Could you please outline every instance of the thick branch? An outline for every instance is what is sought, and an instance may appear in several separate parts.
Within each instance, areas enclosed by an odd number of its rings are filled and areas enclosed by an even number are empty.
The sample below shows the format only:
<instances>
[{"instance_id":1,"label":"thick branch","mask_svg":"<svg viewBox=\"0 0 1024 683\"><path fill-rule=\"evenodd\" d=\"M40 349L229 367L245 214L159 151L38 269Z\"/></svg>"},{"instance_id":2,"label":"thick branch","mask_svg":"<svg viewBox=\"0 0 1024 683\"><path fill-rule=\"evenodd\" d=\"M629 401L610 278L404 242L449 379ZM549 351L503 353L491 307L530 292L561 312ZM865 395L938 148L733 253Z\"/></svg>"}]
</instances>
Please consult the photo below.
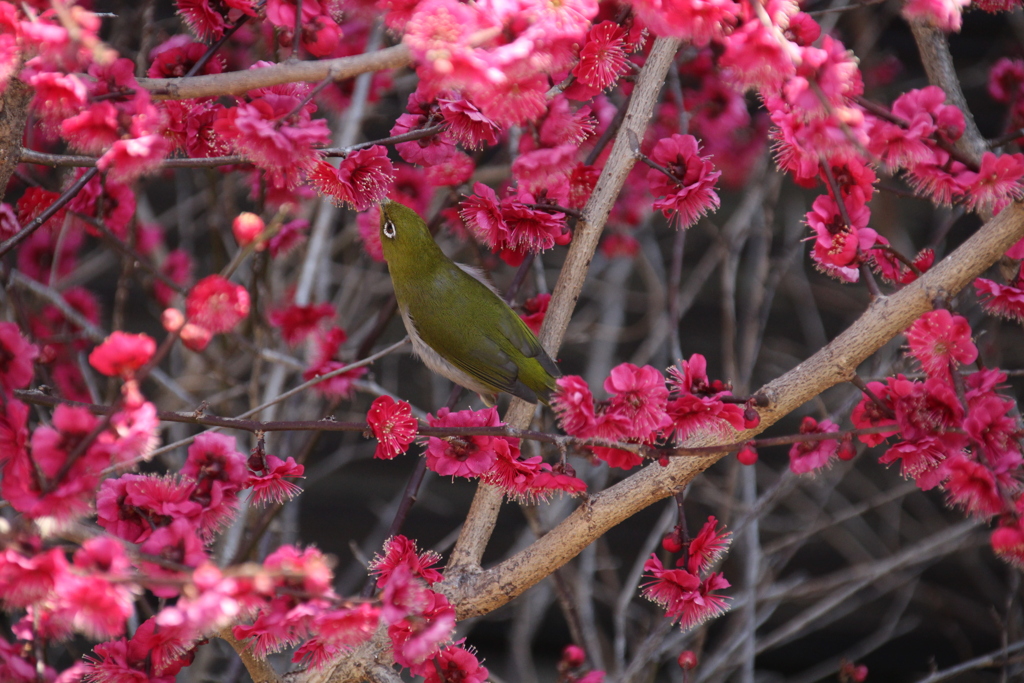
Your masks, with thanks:
<instances>
[{"instance_id":1,"label":"thick branch","mask_svg":"<svg viewBox=\"0 0 1024 683\"><path fill-rule=\"evenodd\" d=\"M1024 235L1024 206L1017 204L1008 207L924 276L892 296L877 299L855 323L821 351L757 392L769 398L771 404L762 410L760 427L727 439L732 442L754 436L824 390L852 377L858 365L932 307L934 300L955 295L1004 254L1007 249ZM459 620L483 614L502 606L550 574L615 525L653 503L674 493L723 456L724 452L714 456L673 460L667 467L649 466L590 499L550 532L524 550L495 567L452 587L448 596L457 607Z\"/></svg>"},{"instance_id":2,"label":"thick branch","mask_svg":"<svg viewBox=\"0 0 1024 683\"><path fill-rule=\"evenodd\" d=\"M342 80L355 77L363 73L399 68L408 65L411 58L407 47L401 44L389 48L352 56L326 60L284 62L265 68L171 79L139 79L139 83L157 99L185 99L226 95L241 95L253 89L296 82L318 82L328 78Z\"/></svg>"},{"instance_id":3,"label":"thick branch","mask_svg":"<svg viewBox=\"0 0 1024 683\"><path fill-rule=\"evenodd\" d=\"M11 78L0 100L0 200L2 200L9 180L20 160L21 145L28 113L28 106L33 94L32 88L16 78Z\"/></svg>"}]
</instances>

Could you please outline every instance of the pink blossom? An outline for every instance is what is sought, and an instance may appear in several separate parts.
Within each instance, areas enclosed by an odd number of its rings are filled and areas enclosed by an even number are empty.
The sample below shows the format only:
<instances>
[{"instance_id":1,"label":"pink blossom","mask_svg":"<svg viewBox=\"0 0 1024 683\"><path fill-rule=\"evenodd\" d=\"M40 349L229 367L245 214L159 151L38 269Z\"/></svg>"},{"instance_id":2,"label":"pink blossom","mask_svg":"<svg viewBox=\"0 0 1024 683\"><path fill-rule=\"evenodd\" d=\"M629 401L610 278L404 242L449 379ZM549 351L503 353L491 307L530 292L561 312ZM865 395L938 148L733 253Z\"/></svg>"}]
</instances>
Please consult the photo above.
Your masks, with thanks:
<instances>
[{"instance_id":1,"label":"pink blossom","mask_svg":"<svg viewBox=\"0 0 1024 683\"><path fill-rule=\"evenodd\" d=\"M4 93L9 79L17 69L20 61L20 22L15 6L5 2L0 5L0 47L0 94Z\"/></svg>"},{"instance_id":2,"label":"pink blossom","mask_svg":"<svg viewBox=\"0 0 1024 683\"><path fill-rule=\"evenodd\" d=\"M180 670L193 662L195 644L191 638L185 638L175 630L158 627L155 616L145 621L138 627L127 645L127 661L136 666L144 667L148 674L157 677L166 677L157 679L170 683Z\"/></svg>"},{"instance_id":3,"label":"pink blossom","mask_svg":"<svg viewBox=\"0 0 1024 683\"><path fill-rule=\"evenodd\" d=\"M248 481L253 493L253 503L260 506L264 506L270 503L282 504L299 494L302 490L299 486L287 479L302 477L304 473L304 466L296 463L293 457L289 456L284 460L269 454L265 455L266 466L261 470L262 474L253 474Z\"/></svg>"},{"instance_id":4,"label":"pink blossom","mask_svg":"<svg viewBox=\"0 0 1024 683\"><path fill-rule=\"evenodd\" d=\"M551 297L550 293L541 293L523 302L522 306L524 313L519 315L535 335L538 335L549 305Z\"/></svg>"},{"instance_id":5,"label":"pink blossom","mask_svg":"<svg viewBox=\"0 0 1024 683\"><path fill-rule=\"evenodd\" d=\"M156 526L166 524L176 518L196 520L201 512L201 506L190 498L195 486L194 482L177 478L146 475L125 474L118 478L105 480L100 486L96 501L98 524L113 535L133 543L140 543L148 539Z\"/></svg>"},{"instance_id":6,"label":"pink blossom","mask_svg":"<svg viewBox=\"0 0 1024 683\"><path fill-rule=\"evenodd\" d=\"M229 24L223 15L212 8L210 0L176 0L179 12L186 23L198 37L204 40L219 39Z\"/></svg>"},{"instance_id":7,"label":"pink blossom","mask_svg":"<svg viewBox=\"0 0 1024 683\"><path fill-rule=\"evenodd\" d=\"M172 151L172 146L164 136L156 134L118 140L97 160L97 167L108 172L109 177L115 180L128 183L157 168L162 160Z\"/></svg>"},{"instance_id":8,"label":"pink blossom","mask_svg":"<svg viewBox=\"0 0 1024 683\"><path fill-rule=\"evenodd\" d=\"M194 525L188 520L179 518L174 520L168 525L155 529L148 539L140 545L140 551L150 555L154 555L177 565L192 567L199 566L208 560L203 544ZM148 575L159 578L180 578L179 572L152 562L142 562L139 567ZM162 597L172 597L178 595L179 587L172 584L155 584L148 586L155 595Z\"/></svg>"},{"instance_id":9,"label":"pink blossom","mask_svg":"<svg viewBox=\"0 0 1024 683\"><path fill-rule=\"evenodd\" d=\"M925 23L947 32L956 32L960 30L962 18L960 13L970 4L970 0L910 0L902 6L902 14L907 21L916 21Z\"/></svg>"},{"instance_id":10,"label":"pink blossom","mask_svg":"<svg viewBox=\"0 0 1024 683\"><path fill-rule=\"evenodd\" d=\"M643 22L647 26L657 35L679 37L700 47L705 45L713 39L721 38L729 33L729 29L736 24L741 12L741 6L731 0L639 0L633 3L634 10Z\"/></svg>"},{"instance_id":11,"label":"pink blossom","mask_svg":"<svg viewBox=\"0 0 1024 683\"><path fill-rule=\"evenodd\" d=\"M27 81L35 91L32 106L33 110L49 128L57 129L65 119L69 119L77 115L86 107L88 94L86 86L77 75L43 71L32 75Z\"/></svg>"},{"instance_id":12,"label":"pink blossom","mask_svg":"<svg viewBox=\"0 0 1024 683\"><path fill-rule=\"evenodd\" d=\"M1007 453L1019 454L1019 446L1017 442L1017 423L1008 413L1015 408L1014 401L1002 399L997 395L984 395L970 401L969 412L963 423L963 428L972 439L986 449L991 462L1000 454Z\"/></svg>"},{"instance_id":13,"label":"pink blossom","mask_svg":"<svg viewBox=\"0 0 1024 683\"><path fill-rule=\"evenodd\" d=\"M505 242L508 236L509 229L502 214L501 205L493 189L481 183L475 183L474 188L474 193L462 202L460 206L460 215L470 230L475 236L493 249Z\"/></svg>"},{"instance_id":14,"label":"pink blossom","mask_svg":"<svg viewBox=\"0 0 1024 683\"><path fill-rule=\"evenodd\" d=\"M889 250L878 248L874 248L867 251L871 266L885 281L894 283L907 284L916 280L920 276ZM912 262L913 266L921 273L927 272L934 263L935 255L934 250L929 248L921 251ZM884 237L878 236L876 245L884 244Z\"/></svg>"},{"instance_id":15,"label":"pink blossom","mask_svg":"<svg viewBox=\"0 0 1024 683\"><path fill-rule=\"evenodd\" d=\"M432 661L423 665L424 683L447 683L451 681L459 681L465 683L483 683L488 680L489 672L487 668L483 666L473 652L460 645L452 645L443 649L434 657Z\"/></svg>"},{"instance_id":16,"label":"pink blossom","mask_svg":"<svg viewBox=\"0 0 1024 683\"><path fill-rule=\"evenodd\" d=\"M133 376L135 372L149 362L156 350L156 342L146 334L131 334L118 331L114 331L89 354L89 363L102 374L112 377L119 376L125 378Z\"/></svg>"},{"instance_id":17,"label":"pink blossom","mask_svg":"<svg viewBox=\"0 0 1024 683\"><path fill-rule=\"evenodd\" d=\"M494 464L498 456L495 450L497 442L504 441L518 454L519 444L518 439L476 435L467 435L442 438L429 437L425 455L428 468L444 476L478 477L488 471ZM495 407L478 411L468 410L453 412L446 408L440 409L436 418L428 414L427 419L431 427L445 427L450 428L469 427L502 426Z\"/></svg>"},{"instance_id":18,"label":"pink blossom","mask_svg":"<svg viewBox=\"0 0 1024 683\"><path fill-rule=\"evenodd\" d=\"M679 227L685 228L692 225L710 210L717 210L721 202L713 187L721 173L714 170L709 157L701 157L699 144L694 136L674 134L657 142L650 155L651 160L665 169L669 175L657 169L648 169L647 176L652 194L659 198L654 202L654 208L661 210L666 218L677 219Z\"/></svg>"},{"instance_id":19,"label":"pink blossom","mask_svg":"<svg viewBox=\"0 0 1024 683\"><path fill-rule=\"evenodd\" d=\"M503 248L518 251L530 251L537 252L549 249L557 244L562 245L567 244L571 238L565 223L565 214L557 211L551 212L529 207L525 203L533 203L533 197L525 193L521 197L525 202L510 198L502 201L501 211L502 221L508 231Z\"/></svg>"},{"instance_id":20,"label":"pink blossom","mask_svg":"<svg viewBox=\"0 0 1024 683\"><path fill-rule=\"evenodd\" d=\"M541 194L564 201L568 200L569 190L568 179L576 165L577 146L565 144L552 148L540 148L519 155L512 165L512 173L520 193Z\"/></svg>"},{"instance_id":21,"label":"pink blossom","mask_svg":"<svg viewBox=\"0 0 1024 683\"><path fill-rule=\"evenodd\" d=\"M501 128L491 119L482 113L475 104L456 94L451 94L437 99L441 114L448 127L442 135L450 141L471 149L497 145Z\"/></svg>"},{"instance_id":22,"label":"pink blossom","mask_svg":"<svg viewBox=\"0 0 1024 683\"><path fill-rule=\"evenodd\" d=\"M272 257L277 258L287 254L306 239L305 231L308 229L309 225L308 221L304 219L297 219L285 223L274 236L270 237L268 241L268 247Z\"/></svg>"},{"instance_id":23,"label":"pink blossom","mask_svg":"<svg viewBox=\"0 0 1024 683\"><path fill-rule=\"evenodd\" d=\"M734 403L725 403L721 399L731 395L728 387L718 380L710 381L706 375L707 361L701 354L694 354L687 360L682 360L668 370L668 382L671 392L667 412L673 420L674 439L680 443L695 433L707 431L724 435L728 433L727 424L736 430L746 428L742 407Z\"/></svg>"},{"instance_id":24,"label":"pink blossom","mask_svg":"<svg viewBox=\"0 0 1024 683\"><path fill-rule=\"evenodd\" d=\"M278 183L291 183L298 172L311 171L317 160L314 147L328 144L330 139L328 127L323 119L313 119L311 115L316 107L308 103L295 111L302 100L299 94L284 95L264 89L263 94L249 102L241 102L235 107L222 110L214 124L214 131L238 153L246 157L266 172L269 178Z\"/></svg>"},{"instance_id":25,"label":"pink blossom","mask_svg":"<svg viewBox=\"0 0 1024 683\"><path fill-rule=\"evenodd\" d=\"M367 422L374 436L379 441L373 457L380 459L391 459L407 451L418 430L418 421L411 416L411 406L403 401L396 402L388 396L381 396L373 401L367 415Z\"/></svg>"},{"instance_id":26,"label":"pink blossom","mask_svg":"<svg viewBox=\"0 0 1024 683\"><path fill-rule=\"evenodd\" d=\"M1003 57L996 61L989 72L988 91L991 97L998 102L1004 104L1010 104L1019 99L1024 89L1024 60Z\"/></svg>"},{"instance_id":27,"label":"pink blossom","mask_svg":"<svg viewBox=\"0 0 1024 683\"><path fill-rule=\"evenodd\" d=\"M433 656L439 650L439 644L449 639L455 626L455 611L443 594L430 591L430 596L432 604L418 614L414 614L393 624L388 627L388 635L393 646L395 661L403 666L413 666Z\"/></svg>"},{"instance_id":28,"label":"pink blossom","mask_svg":"<svg viewBox=\"0 0 1024 683\"><path fill-rule=\"evenodd\" d=\"M0 586L3 603L9 608L24 608L48 598L57 586L68 578L69 574L67 561L62 550L55 548L44 552L35 544L31 544L23 553L11 546L0 552Z\"/></svg>"},{"instance_id":29,"label":"pink blossom","mask_svg":"<svg viewBox=\"0 0 1024 683\"><path fill-rule=\"evenodd\" d=\"M315 597L321 597L329 594L334 579L330 561L319 549L312 547L302 549L287 544L281 546L268 555L264 563L264 568L271 573L280 574L279 583L283 586L289 586Z\"/></svg>"},{"instance_id":30,"label":"pink blossom","mask_svg":"<svg viewBox=\"0 0 1024 683\"><path fill-rule=\"evenodd\" d=\"M745 22L729 35L725 42L725 51L718 62L741 89L757 87L772 93L795 72L794 64L798 53L798 47L784 38L777 28L766 26L756 18Z\"/></svg>"},{"instance_id":31,"label":"pink blossom","mask_svg":"<svg viewBox=\"0 0 1024 683\"><path fill-rule=\"evenodd\" d=\"M629 363L624 363L613 368L604 383L604 390L613 396L609 402L609 411L620 413L628 424L627 435L636 439L647 440L662 429L671 425L672 421L666 413L669 391L665 384L665 379L661 372L651 366L638 367Z\"/></svg>"},{"instance_id":32,"label":"pink blossom","mask_svg":"<svg viewBox=\"0 0 1024 683\"><path fill-rule=\"evenodd\" d=\"M595 412L594 399L589 387L582 377L570 375L556 379L557 388L552 397L552 406L558 418L560 426L568 434L584 438L588 438L596 433L597 421Z\"/></svg>"},{"instance_id":33,"label":"pink blossom","mask_svg":"<svg viewBox=\"0 0 1024 683\"><path fill-rule=\"evenodd\" d=\"M203 43L194 41L185 35L177 35L154 48L150 53L151 62L146 74L151 78L178 78L186 76L192 68L203 56L207 52L208 46ZM225 69L225 61L221 55L216 54L211 57L195 75L204 75L222 73Z\"/></svg>"},{"instance_id":34,"label":"pink blossom","mask_svg":"<svg viewBox=\"0 0 1024 683\"><path fill-rule=\"evenodd\" d=\"M626 31L613 21L605 21L590 27L586 41L580 49L579 61L571 73L581 82L599 91L609 88L627 69L625 42Z\"/></svg>"},{"instance_id":35,"label":"pink blossom","mask_svg":"<svg viewBox=\"0 0 1024 683\"><path fill-rule=\"evenodd\" d=\"M64 120L61 124L61 136L76 149L88 153L101 153L120 139L119 112L113 103L104 100L94 103L79 113Z\"/></svg>"},{"instance_id":36,"label":"pink blossom","mask_svg":"<svg viewBox=\"0 0 1024 683\"><path fill-rule=\"evenodd\" d=\"M425 175L430 184L438 187L462 185L470 179L476 167L473 159L463 152L457 151L440 163L431 165L424 169Z\"/></svg>"},{"instance_id":37,"label":"pink blossom","mask_svg":"<svg viewBox=\"0 0 1024 683\"><path fill-rule=\"evenodd\" d=\"M874 245L877 239L877 232L867 227L871 211L856 194L848 198L842 203L846 210L845 217L837 201L830 195L821 195L816 199L806 217L808 225L816 234L813 257L819 269L848 281L856 281L858 277L856 270L863 253ZM846 223L846 216L851 223Z\"/></svg>"},{"instance_id":38,"label":"pink blossom","mask_svg":"<svg viewBox=\"0 0 1024 683\"><path fill-rule=\"evenodd\" d=\"M995 554L1016 567L1024 567L1024 518L1020 517L1015 518L1008 516L1000 521L1000 526L992 533L990 541Z\"/></svg>"},{"instance_id":39,"label":"pink blossom","mask_svg":"<svg viewBox=\"0 0 1024 683\"><path fill-rule=\"evenodd\" d=\"M517 78L506 78L475 94L474 101L480 108L483 113L501 127L518 126L540 117L547 110L546 93L548 86L547 78L539 74Z\"/></svg>"},{"instance_id":40,"label":"pink blossom","mask_svg":"<svg viewBox=\"0 0 1024 683\"><path fill-rule=\"evenodd\" d=\"M986 151L982 156L979 172L965 171L958 180L964 185L965 205L969 211L982 210L998 212L1010 202L1024 197L1024 187L1020 182L1024 174L1024 154L1007 154L997 155Z\"/></svg>"},{"instance_id":41,"label":"pink blossom","mask_svg":"<svg viewBox=\"0 0 1024 683\"><path fill-rule=\"evenodd\" d=\"M817 440L813 441L799 441L793 444L789 452L790 464L790 470L797 474L804 474L818 470L830 464L832 458L836 455L839 444L838 440ZM827 419L820 422L809 416L803 418L800 428L800 434L817 434L838 432L840 427Z\"/></svg>"},{"instance_id":42,"label":"pink blossom","mask_svg":"<svg viewBox=\"0 0 1024 683\"><path fill-rule=\"evenodd\" d=\"M309 630L317 635L295 651L292 662L305 661L314 669L323 668L337 653L367 640L371 637L378 624L380 617L380 608L366 602L354 607L323 611L315 614Z\"/></svg>"},{"instance_id":43,"label":"pink blossom","mask_svg":"<svg viewBox=\"0 0 1024 683\"><path fill-rule=\"evenodd\" d=\"M83 408L60 405L54 410L52 426L39 425L32 433L28 449L13 453L4 467L0 493L14 509L32 518L47 516L63 522L85 514L90 510L93 496L103 468L110 464L111 457L109 445L96 438L87 446L78 447L95 429L98 420Z\"/></svg>"},{"instance_id":44,"label":"pink blossom","mask_svg":"<svg viewBox=\"0 0 1024 683\"><path fill-rule=\"evenodd\" d=\"M1024 288L1017 285L1021 284L1019 277L1012 285L1001 285L991 280L979 278L974 281L974 287L981 301L982 307L989 313L1020 321L1024 320Z\"/></svg>"},{"instance_id":45,"label":"pink blossom","mask_svg":"<svg viewBox=\"0 0 1024 683\"><path fill-rule=\"evenodd\" d=\"M897 433L895 415L894 417L892 402L889 398L889 391L887 386L881 382L874 381L867 384L867 388L875 398L865 395L854 408L851 414L851 421L856 429L861 429L885 425L890 425L894 427L893 431L868 434L862 434L857 437L861 442L871 447L881 444L887 437Z\"/></svg>"},{"instance_id":46,"label":"pink blossom","mask_svg":"<svg viewBox=\"0 0 1024 683\"><path fill-rule=\"evenodd\" d=\"M128 185L112 179L101 180L99 175L89 181L82 190L66 205L69 211L82 214L102 221L108 229L123 241L127 241L129 224L134 216L136 207L135 194ZM97 231L86 222L85 231L98 237ZM74 175L76 180L86 171L82 169ZM102 207L102 214L97 213Z\"/></svg>"}]
</instances>

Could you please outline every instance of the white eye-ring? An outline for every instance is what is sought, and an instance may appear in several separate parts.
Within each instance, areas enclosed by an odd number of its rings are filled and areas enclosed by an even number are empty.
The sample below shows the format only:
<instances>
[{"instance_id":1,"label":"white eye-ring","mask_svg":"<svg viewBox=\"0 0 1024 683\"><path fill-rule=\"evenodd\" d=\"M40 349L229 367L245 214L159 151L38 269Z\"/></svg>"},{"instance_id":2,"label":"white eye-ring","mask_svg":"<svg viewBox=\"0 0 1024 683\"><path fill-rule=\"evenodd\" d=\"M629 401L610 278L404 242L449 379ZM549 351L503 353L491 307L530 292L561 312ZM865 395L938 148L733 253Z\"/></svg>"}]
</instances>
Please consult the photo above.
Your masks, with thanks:
<instances>
[{"instance_id":1,"label":"white eye-ring","mask_svg":"<svg viewBox=\"0 0 1024 683\"><path fill-rule=\"evenodd\" d=\"M386 237L393 239L396 235L396 227L394 223L390 220L385 220L383 227L383 232Z\"/></svg>"}]
</instances>

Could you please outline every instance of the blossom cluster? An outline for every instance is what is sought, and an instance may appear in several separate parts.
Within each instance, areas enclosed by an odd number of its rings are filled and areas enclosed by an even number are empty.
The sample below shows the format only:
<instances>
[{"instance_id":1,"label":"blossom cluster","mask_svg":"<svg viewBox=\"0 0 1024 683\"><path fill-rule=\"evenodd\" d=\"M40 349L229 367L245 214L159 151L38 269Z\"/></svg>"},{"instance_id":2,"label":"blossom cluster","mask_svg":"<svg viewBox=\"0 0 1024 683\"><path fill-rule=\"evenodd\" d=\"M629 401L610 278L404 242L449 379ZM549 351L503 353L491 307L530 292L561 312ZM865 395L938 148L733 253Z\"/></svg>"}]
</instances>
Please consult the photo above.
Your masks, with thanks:
<instances>
[{"instance_id":1,"label":"blossom cluster","mask_svg":"<svg viewBox=\"0 0 1024 683\"><path fill-rule=\"evenodd\" d=\"M656 445L668 440L681 445L695 435L717 435L727 438L736 431L755 426L758 421L757 412L730 400L732 393L720 380L709 381L706 372L706 360L701 354L696 354L668 369L668 378L652 366L637 367L629 362L616 366L604 383L604 388L612 397L596 404L590 388L580 376L566 376L558 379L552 403L562 429L573 436L610 442ZM586 447L610 466L628 470L642 463L643 459L636 451L611 446L593 445Z\"/></svg>"},{"instance_id":2,"label":"blossom cluster","mask_svg":"<svg viewBox=\"0 0 1024 683\"><path fill-rule=\"evenodd\" d=\"M865 395L854 409L851 418L856 428L879 427L885 431L859 435L857 439L870 446L878 446L891 437L897 438L879 458L884 465L899 463L903 476L913 479L922 490L938 488L945 492L949 503L976 517L996 518L998 525L991 538L995 552L1016 565L1024 565L1024 531L1020 523L1024 502L1022 479L1023 458L1019 439L1021 428L1015 415L1016 402L998 392L1008 377L998 369L982 368L969 373L961 368L974 363L979 355L966 319L941 308L921 316L906 333L909 351L924 371L924 379L912 379L902 375L866 384Z\"/></svg>"},{"instance_id":3,"label":"blossom cluster","mask_svg":"<svg viewBox=\"0 0 1024 683\"><path fill-rule=\"evenodd\" d=\"M731 586L722 573L709 571L725 554L731 541L731 533L718 529L716 517L711 516L696 536L686 544L680 543L678 528L662 543L668 552L682 552L675 563L675 568L667 568L655 553L644 564L646 582L643 588L644 596L663 607L668 618L679 622L681 629L685 631L716 617L727 610L729 597L719 592Z\"/></svg>"},{"instance_id":4,"label":"blossom cluster","mask_svg":"<svg viewBox=\"0 0 1024 683\"><path fill-rule=\"evenodd\" d=\"M547 464L540 456L522 457L519 438L504 436L476 435L470 434L445 437L427 437L425 455L427 468L441 475L477 479L501 488L510 497L530 501L546 499L558 491L575 495L586 491L586 484L576 477L571 467L565 463ZM367 416L367 423L378 444L374 457L388 460L407 451L418 432L418 423L411 416L411 408L406 402L396 402L389 397L380 397L373 402ZM436 416L428 415L427 420L431 427L461 429L471 432L476 427L503 427L495 406L481 410L452 411L447 408L440 409Z\"/></svg>"}]
</instances>

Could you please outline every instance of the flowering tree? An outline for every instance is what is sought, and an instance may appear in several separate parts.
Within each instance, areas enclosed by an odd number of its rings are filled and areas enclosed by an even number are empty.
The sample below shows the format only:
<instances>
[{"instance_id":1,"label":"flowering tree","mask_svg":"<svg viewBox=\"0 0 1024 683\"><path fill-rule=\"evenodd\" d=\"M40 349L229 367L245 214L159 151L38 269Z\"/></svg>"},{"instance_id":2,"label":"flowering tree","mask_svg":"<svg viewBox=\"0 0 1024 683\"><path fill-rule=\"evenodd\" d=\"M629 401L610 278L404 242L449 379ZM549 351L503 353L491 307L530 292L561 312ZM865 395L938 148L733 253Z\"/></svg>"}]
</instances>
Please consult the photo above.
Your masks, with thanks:
<instances>
[{"instance_id":1,"label":"flowering tree","mask_svg":"<svg viewBox=\"0 0 1024 683\"><path fill-rule=\"evenodd\" d=\"M801 5L785 0L343 2L339 0L195 0L118 4L0 0L0 265L5 290L0 321L0 602L9 618L0 643L0 680L117 682L237 676L242 667L257 681L391 681L403 670L429 681L484 681L490 674L464 625L514 601L509 679L535 679L531 647L544 607L557 602L568 631L556 670L560 681L650 678L662 664L674 679L753 681L758 668L861 682L873 653L915 627L909 609L928 565L949 557L1010 578L980 590L999 623L953 659L937 640L928 653L953 671L998 664L1009 675L1022 641L1017 569L1024 565L1024 504L1020 412L1011 386L1024 311L1024 154L1024 65L995 38L1021 10L1017 1L909 0L898 8ZM548 410L514 399L500 409L434 390L399 335L380 244L378 204L389 197L424 215L448 250L485 267L563 369ZM1001 123L982 134L962 93L948 33L998 45L973 71L987 73L987 93L970 104ZM777 653L851 617L876 616L878 599L887 606L862 637L779 664ZM414 535L418 497L450 497L467 486L476 491L450 522ZM297 523L299 510L317 508L318 489L334 505L379 521L337 528ZM517 506L526 518L497 557L483 561L503 511ZM408 476L384 511L360 477ZM890 51L911 35L928 81ZM972 591L948 591L965 606L948 628L971 630ZM319 542L359 548L352 559L333 559L309 541ZM618 524L635 531L614 548L611 539ZM904 657L904 675L929 664ZM653 601L654 621L633 599ZM646 510L670 498L659 519Z\"/></svg>"}]
</instances>

